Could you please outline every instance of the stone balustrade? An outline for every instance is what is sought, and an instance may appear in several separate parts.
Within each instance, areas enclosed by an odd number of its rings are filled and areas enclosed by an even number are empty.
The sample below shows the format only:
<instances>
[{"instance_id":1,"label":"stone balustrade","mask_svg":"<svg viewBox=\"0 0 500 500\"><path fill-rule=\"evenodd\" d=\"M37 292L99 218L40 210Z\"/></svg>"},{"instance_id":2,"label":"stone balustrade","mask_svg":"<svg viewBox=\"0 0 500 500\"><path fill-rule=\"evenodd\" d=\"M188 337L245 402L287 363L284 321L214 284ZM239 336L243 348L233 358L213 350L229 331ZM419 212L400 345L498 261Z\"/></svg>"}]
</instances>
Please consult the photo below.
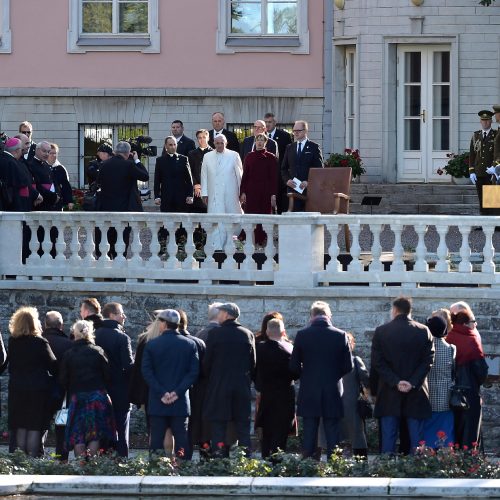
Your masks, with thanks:
<instances>
[{"instance_id":1,"label":"stone balustrade","mask_svg":"<svg viewBox=\"0 0 500 500\"><path fill-rule=\"evenodd\" d=\"M482 217L405 215L348 215L330 216L313 213L287 214L279 216L258 215L171 214L149 213L32 212L28 213L0 213L0 276L4 279L39 281L88 282L119 281L136 284L177 283L211 285L232 284L259 285L307 289L342 285L379 287L399 284L409 287L442 285L451 286L497 287L500 281L495 265L495 223L493 218ZM110 228L115 228L118 234L115 259L109 257L110 245L106 236ZM29 242L30 255L23 260L23 222L33 235ZM256 245L252 236L259 223L268 236L265 246ZM345 237L347 225L350 232L350 251L346 252ZM159 231L169 235L163 245L158 237ZM124 231L130 232L128 249L122 236ZM98 234L103 235L97 252L96 244Z\"/></svg>"}]
</instances>

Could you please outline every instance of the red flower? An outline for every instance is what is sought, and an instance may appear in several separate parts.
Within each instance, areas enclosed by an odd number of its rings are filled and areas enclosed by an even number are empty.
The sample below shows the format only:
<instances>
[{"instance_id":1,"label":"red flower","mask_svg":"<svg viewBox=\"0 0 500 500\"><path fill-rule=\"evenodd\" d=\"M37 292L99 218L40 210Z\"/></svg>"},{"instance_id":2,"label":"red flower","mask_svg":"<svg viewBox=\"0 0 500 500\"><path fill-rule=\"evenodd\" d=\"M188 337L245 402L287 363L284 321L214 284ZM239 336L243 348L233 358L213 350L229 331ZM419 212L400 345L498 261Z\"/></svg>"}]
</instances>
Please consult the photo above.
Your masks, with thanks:
<instances>
[{"instance_id":1,"label":"red flower","mask_svg":"<svg viewBox=\"0 0 500 500\"><path fill-rule=\"evenodd\" d=\"M184 457L185 453L184 449L182 448L180 448L177 452L177 456L181 458Z\"/></svg>"},{"instance_id":2,"label":"red flower","mask_svg":"<svg viewBox=\"0 0 500 500\"><path fill-rule=\"evenodd\" d=\"M217 445L218 448L221 449L219 448L224 448L225 445L224 442L218 442Z\"/></svg>"},{"instance_id":3,"label":"red flower","mask_svg":"<svg viewBox=\"0 0 500 500\"><path fill-rule=\"evenodd\" d=\"M420 440L422 441L419 441L419 446L424 446L425 445L425 441L424 440Z\"/></svg>"},{"instance_id":4,"label":"red flower","mask_svg":"<svg viewBox=\"0 0 500 500\"><path fill-rule=\"evenodd\" d=\"M343 167L347 167L348 165L348 160L344 159L340 161L340 165Z\"/></svg>"},{"instance_id":5,"label":"red flower","mask_svg":"<svg viewBox=\"0 0 500 500\"><path fill-rule=\"evenodd\" d=\"M478 446L478 442L472 442L471 445L472 443L472 447L476 448Z\"/></svg>"},{"instance_id":6,"label":"red flower","mask_svg":"<svg viewBox=\"0 0 500 500\"><path fill-rule=\"evenodd\" d=\"M347 148L345 149L345 153L349 154L353 151L351 149Z\"/></svg>"},{"instance_id":7,"label":"red flower","mask_svg":"<svg viewBox=\"0 0 500 500\"><path fill-rule=\"evenodd\" d=\"M437 435L438 439L443 440L446 438L446 433L444 431L440 430L441 431L438 431L436 435Z\"/></svg>"},{"instance_id":8,"label":"red flower","mask_svg":"<svg viewBox=\"0 0 500 500\"><path fill-rule=\"evenodd\" d=\"M445 172L440 168L437 169L437 174L440 175L441 175Z\"/></svg>"},{"instance_id":9,"label":"red flower","mask_svg":"<svg viewBox=\"0 0 500 500\"><path fill-rule=\"evenodd\" d=\"M206 442L204 443L203 444L202 448L206 450L210 448L210 445Z\"/></svg>"},{"instance_id":10,"label":"red flower","mask_svg":"<svg viewBox=\"0 0 500 500\"><path fill-rule=\"evenodd\" d=\"M469 449L467 445L463 445L463 450L466 451Z\"/></svg>"}]
</instances>

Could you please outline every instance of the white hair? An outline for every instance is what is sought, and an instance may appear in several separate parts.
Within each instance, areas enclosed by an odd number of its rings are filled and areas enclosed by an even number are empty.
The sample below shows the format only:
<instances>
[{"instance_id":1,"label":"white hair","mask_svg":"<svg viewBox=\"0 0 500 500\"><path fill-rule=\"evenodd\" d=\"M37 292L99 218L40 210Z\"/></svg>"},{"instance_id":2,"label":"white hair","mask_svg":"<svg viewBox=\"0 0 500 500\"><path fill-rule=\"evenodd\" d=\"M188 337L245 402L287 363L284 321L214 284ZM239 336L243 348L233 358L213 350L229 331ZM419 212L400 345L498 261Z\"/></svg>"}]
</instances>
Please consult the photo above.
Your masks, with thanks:
<instances>
[{"instance_id":1,"label":"white hair","mask_svg":"<svg viewBox=\"0 0 500 500\"><path fill-rule=\"evenodd\" d=\"M219 311L218 309L222 304L222 302L214 302L208 306L208 320L210 321L214 321L218 318L217 317Z\"/></svg>"},{"instance_id":2,"label":"white hair","mask_svg":"<svg viewBox=\"0 0 500 500\"><path fill-rule=\"evenodd\" d=\"M331 310L329 304L323 301L315 301L312 305L311 304L310 313L312 317L322 315L330 317L332 316Z\"/></svg>"},{"instance_id":3,"label":"white hair","mask_svg":"<svg viewBox=\"0 0 500 500\"><path fill-rule=\"evenodd\" d=\"M122 141L120 143L119 141L115 148L115 152L119 154L123 154L127 155L130 154L131 148L130 144L128 142Z\"/></svg>"}]
</instances>

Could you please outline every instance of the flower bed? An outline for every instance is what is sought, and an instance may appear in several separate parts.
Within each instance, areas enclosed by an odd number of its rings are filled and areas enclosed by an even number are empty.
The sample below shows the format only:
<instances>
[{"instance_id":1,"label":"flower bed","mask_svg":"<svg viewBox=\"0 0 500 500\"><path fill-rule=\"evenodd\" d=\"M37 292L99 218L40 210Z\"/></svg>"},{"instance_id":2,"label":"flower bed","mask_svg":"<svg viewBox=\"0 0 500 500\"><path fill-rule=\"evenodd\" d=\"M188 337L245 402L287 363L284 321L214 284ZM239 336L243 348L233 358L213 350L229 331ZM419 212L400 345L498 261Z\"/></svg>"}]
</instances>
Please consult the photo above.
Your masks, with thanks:
<instances>
[{"instance_id":1,"label":"flower bed","mask_svg":"<svg viewBox=\"0 0 500 500\"><path fill-rule=\"evenodd\" d=\"M481 454L475 446L472 450L455 446L440 449L436 451L422 444L413 456L379 456L368 462L354 457L345 457L339 448L326 463L308 459L302 460L299 454L278 454L270 461L246 457L243 450L235 450L233 458L219 458L203 460L199 462L156 456L150 457L146 454L129 459L124 459L111 454L105 454L73 460L66 463L61 463L53 457L34 459L21 452L0 455L0 474L9 475L18 474L112 476L225 476L248 477L336 477L451 478L500 479L500 468L499 464Z\"/></svg>"}]
</instances>

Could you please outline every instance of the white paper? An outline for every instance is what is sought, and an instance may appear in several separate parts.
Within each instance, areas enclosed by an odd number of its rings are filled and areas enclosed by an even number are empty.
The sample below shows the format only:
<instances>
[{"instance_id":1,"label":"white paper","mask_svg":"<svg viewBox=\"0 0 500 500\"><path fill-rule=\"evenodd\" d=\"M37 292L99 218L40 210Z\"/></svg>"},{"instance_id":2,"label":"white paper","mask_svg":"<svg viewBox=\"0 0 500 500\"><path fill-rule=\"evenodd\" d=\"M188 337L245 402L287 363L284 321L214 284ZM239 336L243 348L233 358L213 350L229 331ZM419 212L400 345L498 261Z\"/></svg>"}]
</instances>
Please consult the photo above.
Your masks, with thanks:
<instances>
[{"instance_id":1,"label":"white paper","mask_svg":"<svg viewBox=\"0 0 500 500\"><path fill-rule=\"evenodd\" d=\"M304 190L300 188L301 181L297 178L296 177L291 180L295 183L295 187L293 189L299 193L300 194L302 194Z\"/></svg>"}]
</instances>

